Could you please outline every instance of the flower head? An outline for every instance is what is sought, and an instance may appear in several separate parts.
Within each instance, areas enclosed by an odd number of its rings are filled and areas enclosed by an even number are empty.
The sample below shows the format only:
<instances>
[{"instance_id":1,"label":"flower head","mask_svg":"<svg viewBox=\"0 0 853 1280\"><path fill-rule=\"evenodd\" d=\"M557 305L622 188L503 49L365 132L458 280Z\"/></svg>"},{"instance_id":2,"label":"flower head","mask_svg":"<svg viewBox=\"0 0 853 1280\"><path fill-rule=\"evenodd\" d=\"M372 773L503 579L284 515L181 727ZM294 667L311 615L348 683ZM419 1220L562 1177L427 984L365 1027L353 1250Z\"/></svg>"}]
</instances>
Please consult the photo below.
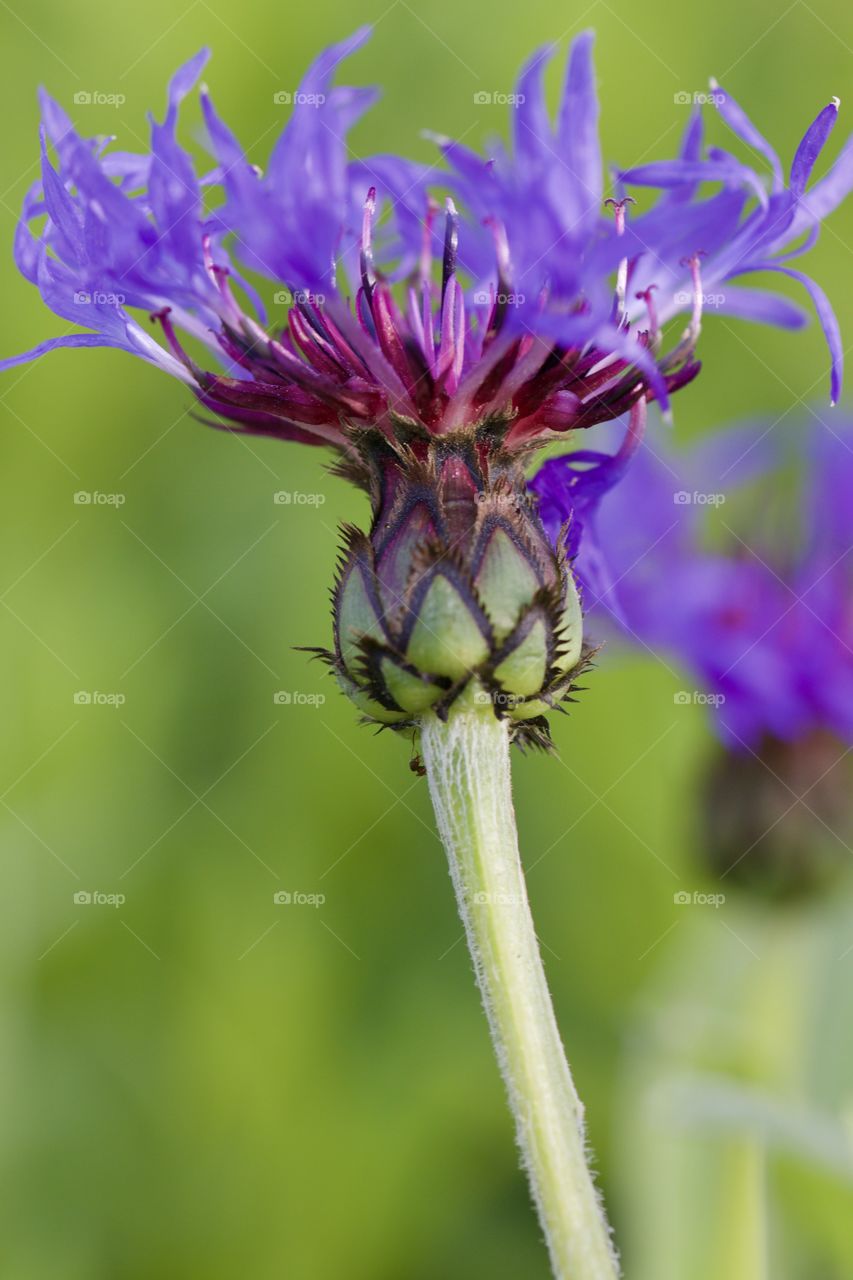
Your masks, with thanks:
<instances>
[{"instance_id":1,"label":"flower head","mask_svg":"<svg viewBox=\"0 0 853 1280\"><path fill-rule=\"evenodd\" d=\"M497 416L513 420L504 442L513 451L619 415L644 398L661 402L699 372L695 351L706 292L722 290L720 309L777 324L797 326L804 317L787 301L729 286L730 278L758 269L795 274L782 250L806 233L808 242L853 182L853 151L848 148L828 177L807 192L809 173L838 113L834 102L819 114L796 154L787 188L776 156L732 100L719 91L720 114L735 133L766 156L773 172L770 194L753 172L718 149L703 155L700 117L690 121L680 158L623 172L611 197L604 197L590 33L573 42L556 123L545 108L542 79L549 49L536 54L522 71L513 110L513 149L496 148L486 159L447 139L437 140L448 170L428 169L392 155L350 160L346 132L374 100L373 90L334 85L336 67L368 37L366 29L324 52L309 70L264 172L252 165L202 89L202 105L215 167L201 174L177 138L178 111L207 59L202 51L172 78L164 121L152 121L149 155L110 151L108 139L82 139L60 107L43 94L42 178L28 194L16 240L16 263L55 313L88 329L49 340L6 366L61 346L120 346L183 380L222 426L347 449L349 431L411 419L435 435L458 431ZM832 312L820 288L800 275L815 301L833 353L833 397L840 377L840 345ZM268 326L262 302L241 271L275 281L285 321ZM624 187L650 183L666 189L651 209L634 218ZM681 311L689 317L684 333L669 342L664 326ZM441 208L429 189L431 181L453 192ZM159 340L137 312L148 313L162 330Z\"/></svg>"},{"instance_id":2,"label":"flower head","mask_svg":"<svg viewBox=\"0 0 853 1280\"><path fill-rule=\"evenodd\" d=\"M348 533L336 593L336 650L328 656L345 690L379 723L410 726L427 706L442 714L472 681L528 742L546 740L541 713L569 695L583 655L580 613L560 529L549 539L525 485L522 462L533 447L627 413L629 427L618 455L574 454L592 465L571 486L570 554L590 540L595 505L639 449L650 399L666 410L670 394L693 379L706 289L720 290L721 308L775 324L798 325L803 315L787 301L730 287L730 278L767 267L792 274L784 249L808 232L807 242L853 181L851 149L810 193L806 189L812 166L836 119L836 103L820 112L796 154L787 187L778 161L736 105L722 94L720 112L737 135L767 157L773 171L770 194L753 171L719 151L703 152L700 118L691 119L679 159L625 172L605 199L590 33L573 41L556 122L546 111L542 77L550 50L542 50L523 68L515 100L512 147L484 158L447 139L437 139L446 169L429 169L393 155L351 160L346 133L373 100L374 91L334 84L337 66L367 39L366 29L320 55L308 72L264 172L251 163L202 88L202 105L214 168L200 174L177 138L178 113L207 60L203 51L181 68L170 83L165 119L152 122L149 155L112 152L106 139L82 139L58 104L43 95L42 177L27 196L16 240L16 262L54 312L89 329L49 340L6 366L61 346L118 346L181 378L218 426L336 448L344 455L340 470L368 491L374 508L370 537ZM803 278L815 301L832 351L834 396L840 376L838 326L820 289ZM647 212L633 217L630 184L657 184L665 191ZM253 279L273 281L284 320L270 326ZM687 325L672 338L667 324L683 311ZM452 193L439 204L432 183Z\"/></svg>"}]
</instances>

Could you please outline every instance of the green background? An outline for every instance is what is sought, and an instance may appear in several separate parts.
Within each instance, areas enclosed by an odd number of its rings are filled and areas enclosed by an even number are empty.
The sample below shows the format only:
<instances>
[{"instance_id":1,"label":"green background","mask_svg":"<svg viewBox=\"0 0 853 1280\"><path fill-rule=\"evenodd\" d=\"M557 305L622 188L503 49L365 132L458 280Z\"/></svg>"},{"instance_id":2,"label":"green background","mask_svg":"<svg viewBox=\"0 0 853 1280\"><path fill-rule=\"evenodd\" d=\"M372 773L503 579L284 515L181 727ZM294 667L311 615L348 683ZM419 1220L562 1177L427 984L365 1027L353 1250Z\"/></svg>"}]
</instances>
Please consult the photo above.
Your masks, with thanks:
<instances>
[{"instance_id":1,"label":"green background","mask_svg":"<svg viewBox=\"0 0 853 1280\"><path fill-rule=\"evenodd\" d=\"M0 1042L2 1113L0 1270L5 1280L140 1280L144 1278L413 1280L545 1277L548 1268L517 1165L510 1127L423 782L409 772L406 742L358 727L353 709L294 645L325 644L339 519L365 519L363 501L326 473L321 452L213 433L192 420L183 388L119 352L62 352L2 377L0 804ZM715 1247L769 1223L772 1280L839 1280L852 1275L850 1161L839 1117L853 1095L842 1003L853 969L853 920L844 899L774 921L735 901L718 911L674 906L673 892L708 888L696 855L695 789L714 746L703 710L672 704L685 678L657 660L603 655L580 704L554 727L560 756L515 761L518 814L530 891L555 1000L629 1277L756 1280L752 1262L711 1264ZM687 113L673 95L704 91L712 73L733 91L787 160L819 107L850 89L853 32L846 2L805 4L577 5L368 0L285 7L259 1L15 4L1 5L3 154L0 163L0 350L11 354L63 328L13 270L10 247L20 199L37 172L36 84L46 83L86 133L114 132L127 149L143 148L148 109L161 111L168 74L204 42L215 52L207 74L217 105L261 164L284 114L272 94L294 87L312 56L364 20L377 22L375 38L347 74L383 86L384 100L353 135L357 152L400 149L431 158L423 127L482 143L506 129L506 108L473 105L475 92L510 93L518 64L539 43L595 26L605 155L622 166L671 155ZM782 335L710 315L701 342L704 374L678 397L676 430L686 437L753 411L801 415L818 431L826 414L827 358L818 329ZM646 1099L685 1060L762 1083L792 1111L818 1112L843 1148L828 1173L755 1127L679 1138ZM853 224L844 210L826 228L809 269L830 290L849 335ZM80 90L126 95L121 108L71 105ZM74 505L78 490L123 494L123 506ZM75 904L79 890L126 895L121 907ZM74 704L79 689L123 695L123 706ZM273 904L280 890L326 896L321 906ZM274 505L277 490L323 495L323 504ZM274 703L275 691L325 696L325 702Z\"/></svg>"}]
</instances>

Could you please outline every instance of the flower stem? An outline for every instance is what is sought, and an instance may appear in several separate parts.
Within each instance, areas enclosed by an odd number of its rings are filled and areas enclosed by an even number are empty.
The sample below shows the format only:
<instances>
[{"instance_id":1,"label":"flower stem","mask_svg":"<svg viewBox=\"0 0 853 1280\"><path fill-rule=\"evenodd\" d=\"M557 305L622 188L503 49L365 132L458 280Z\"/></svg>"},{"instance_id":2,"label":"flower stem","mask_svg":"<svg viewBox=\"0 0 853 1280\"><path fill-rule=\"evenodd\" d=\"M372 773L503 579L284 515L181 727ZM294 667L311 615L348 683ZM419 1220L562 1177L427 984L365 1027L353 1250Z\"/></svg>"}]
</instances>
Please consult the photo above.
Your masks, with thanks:
<instances>
[{"instance_id":1,"label":"flower stem","mask_svg":"<svg viewBox=\"0 0 853 1280\"><path fill-rule=\"evenodd\" d=\"M497 1056L513 1112L522 1159L548 1245L553 1271L558 1280L615 1280L619 1273L605 1216L586 1161L582 1107L575 1090L556 1023L528 904L512 803L508 725L496 718L490 701L472 692L458 700L445 723L430 712L421 724L422 752L440 835L448 855L451 874Z\"/></svg>"}]
</instances>

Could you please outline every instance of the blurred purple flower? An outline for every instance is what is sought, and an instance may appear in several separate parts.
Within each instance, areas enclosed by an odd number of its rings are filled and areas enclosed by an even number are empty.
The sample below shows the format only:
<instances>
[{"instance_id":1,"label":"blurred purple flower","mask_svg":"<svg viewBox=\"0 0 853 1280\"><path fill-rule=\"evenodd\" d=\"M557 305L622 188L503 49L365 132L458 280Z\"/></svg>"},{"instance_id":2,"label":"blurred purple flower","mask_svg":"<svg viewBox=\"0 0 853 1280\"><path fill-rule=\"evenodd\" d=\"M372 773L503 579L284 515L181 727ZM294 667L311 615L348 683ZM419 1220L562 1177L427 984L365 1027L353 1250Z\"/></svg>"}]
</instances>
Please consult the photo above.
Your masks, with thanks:
<instances>
[{"instance_id":1,"label":"blurred purple flower","mask_svg":"<svg viewBox=\"0 0 853 1280\"><path fill-rule=\"evenodd\" d=\"M790 431L771 423L725 430L686 450L677 450L657 431L614 487L598 497L591 537L581 535L575 568L582 583L590 630L675 659L716 707L716 724L723 739L734 749L750 748L765 739L795 740L822 729L853 746L853 418L835 417L822 426L809 421ZM540 514L553 537L573 511L565 474L573 457L547 462L531 485L540 498ZM771 491L779 497L785 478L799 490L799 503L784 498L777 518L773 515ZM604 471L619 464L609 455L599 454ZM590 492L581 482L581 519Z\"/></svg>"},{"instance_id":2,"label":"blurred purple flower","mask_svg":"<svg viewBox=\"0 0 853 1280\"><path fill-rule=\"evenodd\" d=\"M512 421L505 442L516 449L618 416L652 398L666 408L669 394L693 378L703 301L711 290L722 311L795 328L804 315L785 299L729 286L729 279L756 270L780 271L804 281L831 345L834 399L842 370L837 324L821 289L786 264L813 241L819 224L853 186L853 150L849 144L827 177L806 192L811 168L838 115L835 103L821 111L796 152L787 188L778 159L733 101L719 92L719 112L737 136L766 157L773 173L769 195L755 173L718 149L703 153L701 120L693 115L678 160L626 171L604 206L590 33L574 40L556 123L550 123L541 78L550 50L539 51L522 71L513 109L513 145L485 159L453 142L438 140L450 172L432 170L392 155L350 160L347 132L374 99L374 90L333 85L337 65L368 38L364 30L323 53L308 71L264 173L251 164L203 90L202 104L215 167L201 175L176 136L178 110L207 60L202 51L172 78L164 122L152 121L150 155L110 151L106 139L82 139L61 107L43 94L42 177L26 198L15 247L17 265L56 314L89 330L63 334L1 364L5 368L60 346L113 346L143 357L187 383L204 406L230 428L348 449L347 430L408 419L437 435L493 418ZM241 269L277 282L285 319L268 332L263 304ZM631 221L622 187L651 184L665 190L650 210ZM681 311L690 316L682 335L665 345L661 327ZM161 325L164 346L132 312L149 312ZM429 184L453 191L441 220ZM638 440L643 409L634 412L630 452Z\"/></svg>"}]
</instances>

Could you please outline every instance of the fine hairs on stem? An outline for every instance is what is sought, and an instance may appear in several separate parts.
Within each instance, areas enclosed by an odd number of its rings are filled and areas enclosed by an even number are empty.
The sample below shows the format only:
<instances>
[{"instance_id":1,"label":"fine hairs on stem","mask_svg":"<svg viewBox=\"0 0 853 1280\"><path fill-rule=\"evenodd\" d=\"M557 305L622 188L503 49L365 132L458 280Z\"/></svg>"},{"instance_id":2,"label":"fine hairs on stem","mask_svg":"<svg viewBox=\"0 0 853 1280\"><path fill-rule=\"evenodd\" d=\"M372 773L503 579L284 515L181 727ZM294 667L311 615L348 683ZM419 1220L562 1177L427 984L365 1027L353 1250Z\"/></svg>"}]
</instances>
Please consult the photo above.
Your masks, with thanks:
<instances>
[{"instance_id":1,"label":"fine hairs on stem","mask_svg":"<svg viewBox=\"0 0 853 1280\"><path fill-rule=\"evenodd\" d=\"M508 725L495 716L490 700L470 691L456 703L445 721L432 714L423 719L421 730L422 751L439 832L448 856L451 875L498 1061L506 1085L524 1165L558 1280L616 1280L619 1272L600 1198L594 1185L586 1157L582 1106L576 1093L556 1023L528 903L519 854L511 791Z\"/></svg>"}]
</instances>

